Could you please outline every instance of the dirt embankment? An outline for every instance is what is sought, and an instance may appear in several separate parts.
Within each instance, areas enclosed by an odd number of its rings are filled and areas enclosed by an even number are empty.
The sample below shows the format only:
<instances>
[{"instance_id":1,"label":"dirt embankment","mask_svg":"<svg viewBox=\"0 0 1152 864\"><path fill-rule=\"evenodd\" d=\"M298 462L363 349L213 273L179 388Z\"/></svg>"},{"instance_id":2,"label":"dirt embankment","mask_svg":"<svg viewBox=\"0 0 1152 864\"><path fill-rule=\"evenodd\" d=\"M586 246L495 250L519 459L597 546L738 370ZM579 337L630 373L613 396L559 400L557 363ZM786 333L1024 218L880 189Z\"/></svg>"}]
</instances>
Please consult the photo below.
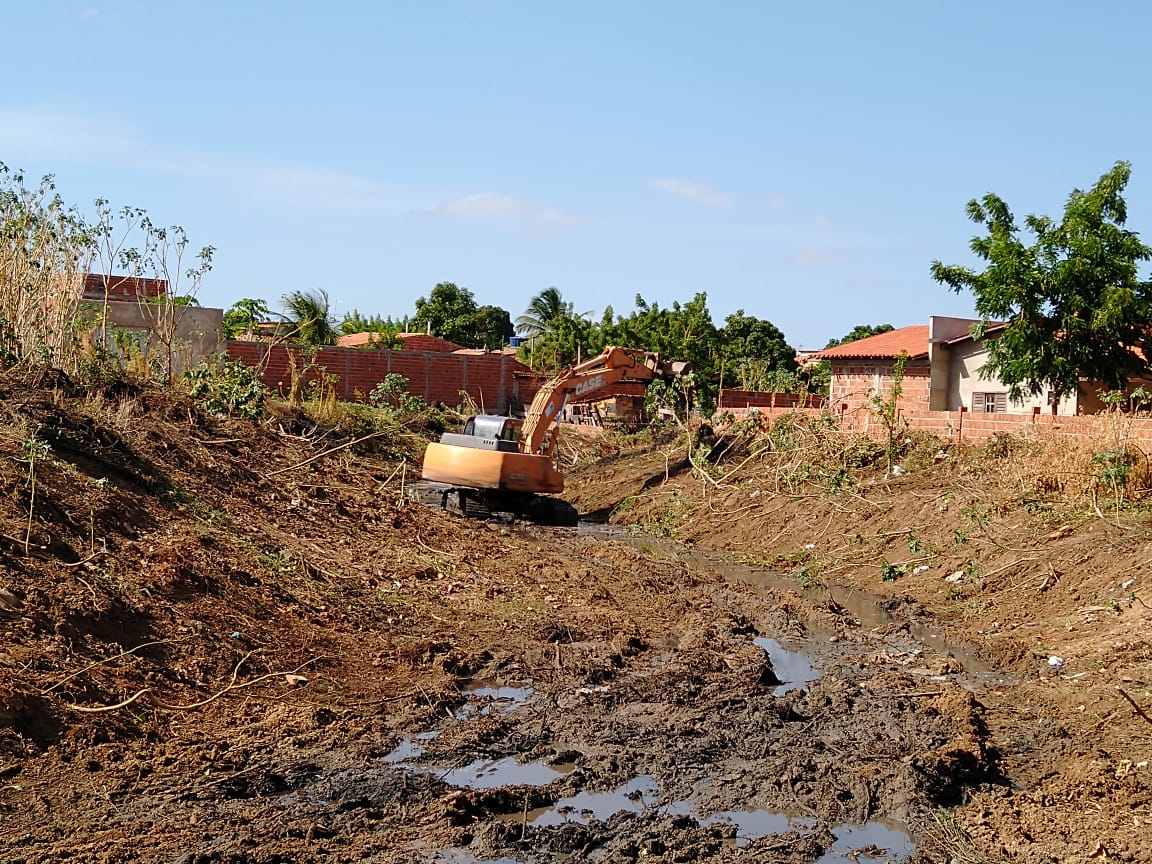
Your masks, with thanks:
<instances>
[{"instance_id":1,"label":"dirt embankment","mask_svg":"<svg viewBox=\"0 0 1152 864\"><path fill-rule=\"evenodd\" d=\"M583 510L689 545L775 568L811 599L837 591L864 592L961 648L951 652L961 664L1003 672L1004 679L972 689L983 710L1004 782L967 790L954 814L988 860L1142 860L1152 855L1152 517L1140 501L1114 507L1117 490L1099 468L1119 452L1113 435L1094 442L1045 437L1000 441L959 450L937 440L909 441L895 472L888 472L878 452L873 467L842 474L819 434L801 441L814 452L802 472L789 454L742 450L709 464L703 448L692 457L710 476L694 469L683 445L676 440L619 450L607 442L570 477L569 496ZM734 442L721 436L711 451L723 453ZM1131 450L1131 462L1146 471L1147 458Z\"/></svg>"},{"instance_id":2,"label":"dirt embankment","mask_svg":"<svg viewBox=\"0 0 1152 864\"><path fill-rule=\"evenodd\" d=\"M692 480L661 447L586 460L571 483L582 509L616 513L694 547L786 564L787 578L642 537L469 522L407 503L402 468L386 435L358 445L288 414L256 424L207 418L181 397L155 390L86 393L0 381L0 860L8 862L613 861L921 861L1146 859L1149 730L1116 688L1148 706L1143 524L995 506L977 521L958 515L997 493L996 476L926 471L825 496L739 483ZM967 567L964 582L940 578Z\"/></svg>"}]
</instances>

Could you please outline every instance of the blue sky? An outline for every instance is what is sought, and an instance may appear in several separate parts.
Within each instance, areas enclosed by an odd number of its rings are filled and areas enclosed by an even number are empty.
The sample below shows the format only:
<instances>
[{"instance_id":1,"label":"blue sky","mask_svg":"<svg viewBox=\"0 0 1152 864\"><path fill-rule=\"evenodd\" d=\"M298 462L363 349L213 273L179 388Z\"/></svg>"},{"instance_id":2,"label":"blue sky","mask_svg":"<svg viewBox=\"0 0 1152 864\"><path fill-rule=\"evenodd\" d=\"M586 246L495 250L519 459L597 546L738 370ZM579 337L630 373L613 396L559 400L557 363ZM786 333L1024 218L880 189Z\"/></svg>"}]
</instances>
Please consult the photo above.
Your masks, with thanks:
<instances>
[{"instance_id":1,"label":"blue sky","mask_svg":"<svg viewBox=\"0 0 1152 864\"><path fill-rule=\"evenodd\" d=\"M931 260L972 264L964 202L992 190L1018 213L1059 213L1070 189L1090 185L1120 158L1133 162L1128 226L1152 237L1152 162L1146 97L1152 63L1145 45L1152 12L1139 2L740 2L577 0L566 2L243 2L156 3L151 0L40 0L9 5L4 14L6 85L0 93L0 161L33 175L53 173L62 196L85 209L96 197L147 208L154 221L185 226L193 244L217 246L216 265L200 292L201 304L226 307L241 297L263 297L275 308L288 290L324 288L339 315L351 309L401 317L439 281L453 281L517 317L534 293L553 285L580 310L630 312L636 293L665 305L705 291L716 323L738 308L776 323L797 348L819 347L860 323L922 324L930 314L970 315L972 303L930 280Z\"/></svg>"}]
</instances>

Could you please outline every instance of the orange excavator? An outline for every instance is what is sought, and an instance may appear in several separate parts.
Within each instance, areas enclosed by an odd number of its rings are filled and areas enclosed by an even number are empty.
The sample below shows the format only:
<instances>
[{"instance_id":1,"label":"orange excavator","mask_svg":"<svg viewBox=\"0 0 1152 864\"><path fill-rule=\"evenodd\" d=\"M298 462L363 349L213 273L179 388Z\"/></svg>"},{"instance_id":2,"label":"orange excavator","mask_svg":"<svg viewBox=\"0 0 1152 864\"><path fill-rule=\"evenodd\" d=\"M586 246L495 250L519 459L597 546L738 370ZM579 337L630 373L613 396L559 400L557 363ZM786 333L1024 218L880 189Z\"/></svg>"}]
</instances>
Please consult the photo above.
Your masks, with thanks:
<instances>
[{"instance_id":1,"label":"orange excavator","mask_svg":"<svg viewBox=\"0 0 1152 864\"><path fill-rule=\"evenodd\" d=\"M480 414L468 419L462 433L444 433L438 443L429 443L423 459L422 477L440 487L442 507L454 492L458 497L460 511L467 515L488 515L494 512L509 512L554 524L573 524L577 517L574 509L558 499L540 497L563 492L565 478L555 465L554 456L559 429L557 421L569 396L587 394L623 379L642 381L669 380L687 371L687 363L664 361L655 353L609 346L597 357L569 367L545 383L536 394L523 420L506 416Z\"/></svg>"}]
</instances>

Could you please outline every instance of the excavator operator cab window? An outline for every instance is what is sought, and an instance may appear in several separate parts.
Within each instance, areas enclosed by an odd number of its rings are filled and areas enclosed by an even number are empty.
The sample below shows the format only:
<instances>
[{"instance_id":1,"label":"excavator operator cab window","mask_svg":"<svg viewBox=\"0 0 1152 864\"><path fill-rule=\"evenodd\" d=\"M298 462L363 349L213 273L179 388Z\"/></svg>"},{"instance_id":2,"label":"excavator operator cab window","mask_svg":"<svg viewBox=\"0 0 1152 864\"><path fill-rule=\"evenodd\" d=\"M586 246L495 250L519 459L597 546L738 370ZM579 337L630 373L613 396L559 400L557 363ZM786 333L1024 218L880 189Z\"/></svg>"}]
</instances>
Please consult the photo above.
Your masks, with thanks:
<instances>
[{"instance_id":1,"label":"excavator operator cab window","mask_svg":"<svg viewBox=\"0 0 1152 864\"><path fill-rule=\"evenodd\" d=\"M507 441L518 442L520 435L520 421L507 417L491 415L478 415L466 421L463 434L484 438L492 438Z\"/></svg>"}]
</instances>

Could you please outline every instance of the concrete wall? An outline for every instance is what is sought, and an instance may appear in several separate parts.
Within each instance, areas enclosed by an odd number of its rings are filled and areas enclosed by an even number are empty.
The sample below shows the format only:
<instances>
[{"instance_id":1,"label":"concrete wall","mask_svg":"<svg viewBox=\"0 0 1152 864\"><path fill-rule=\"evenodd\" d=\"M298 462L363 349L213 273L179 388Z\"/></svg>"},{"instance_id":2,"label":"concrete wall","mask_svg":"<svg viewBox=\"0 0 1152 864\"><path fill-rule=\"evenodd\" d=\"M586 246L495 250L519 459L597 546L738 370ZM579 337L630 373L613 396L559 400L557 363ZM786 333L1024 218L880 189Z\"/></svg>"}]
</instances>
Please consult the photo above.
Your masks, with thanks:
<instances>
[{"instance_id":1,"label":"concrete wall","mask_svg":"<svg viewBox=\"0 0 1152 864\"><path fill-rule=\"evenodd\" d=\"M929 316L929 364L931 369L930 410L948 410L949 395L950 357L948 342L959 338L968 334L973 324L977 323L977 319L942 316Z\"/></svg>"},{"instance_id":2,"label":"concrete wall","mask_svg":"<svg viewBox=\"0 0 1152 864\"><path fill-rule=\"evenodd\" d=\"M1003 393L1007 413L1030 414L1037 407L1051 414L1046 395L1028 396L1016 403L1007 398L1008 387L997 379L986 380L980 374L987 361L989 352L984 340L970 340L954 341L969 334L972 325L978 323L978 319L931 316L929 320L929 359L931 378L929 409L933 411L958 411L962 408L976 414L974 394ZM1075 394L1062 399L1057 411L1057 415L1068 416L1077 414L1081 408Z\"/></svg>"},{"instance_id":3,"label":"concrete wall","mask_svg":"<svg viewBox=\"0 0 1152 864\"><path fill-rule=\"evenodd\" d=\"M170 358L173 375L177 375L196 366L203 360L223 353L222 326L223 309L181 306L164 303L108 302L107 307L107 326L106 342L109 350L116 350L127 341L132 342L132 353L136 353L150 364L160 364L166 371ZM85 304L85 312L99 316L103 313L103 304ZM101 326L97 322L92 332L98 341Z\"/></svg>"},{"instance_id":4,"label":"concrete wall","mask_svg":"<svg viewBox=\"0 0 1152 864\"><path fill-rule=\"evenodd\" d=\"M973 340L966 340L952 345L935 346L942 349L940 353L948 357L947 400L938 410L957 411L964 407L974 414L974 393L1004 393L1008 413L1031 414L1034 408L1038 408L1043 412L1052 413L1045 394L1037 396L1027 396L1017 403L1007 399L1008 387L996 379L986 380L980 374L987 361L989 352L986 343ZM1074 394L1061 400L1057 413L1063 416L1076 415L1079 409L1078 398ZM934 400L933 408L938 408Z\"/></svg>"}]
</instances>

